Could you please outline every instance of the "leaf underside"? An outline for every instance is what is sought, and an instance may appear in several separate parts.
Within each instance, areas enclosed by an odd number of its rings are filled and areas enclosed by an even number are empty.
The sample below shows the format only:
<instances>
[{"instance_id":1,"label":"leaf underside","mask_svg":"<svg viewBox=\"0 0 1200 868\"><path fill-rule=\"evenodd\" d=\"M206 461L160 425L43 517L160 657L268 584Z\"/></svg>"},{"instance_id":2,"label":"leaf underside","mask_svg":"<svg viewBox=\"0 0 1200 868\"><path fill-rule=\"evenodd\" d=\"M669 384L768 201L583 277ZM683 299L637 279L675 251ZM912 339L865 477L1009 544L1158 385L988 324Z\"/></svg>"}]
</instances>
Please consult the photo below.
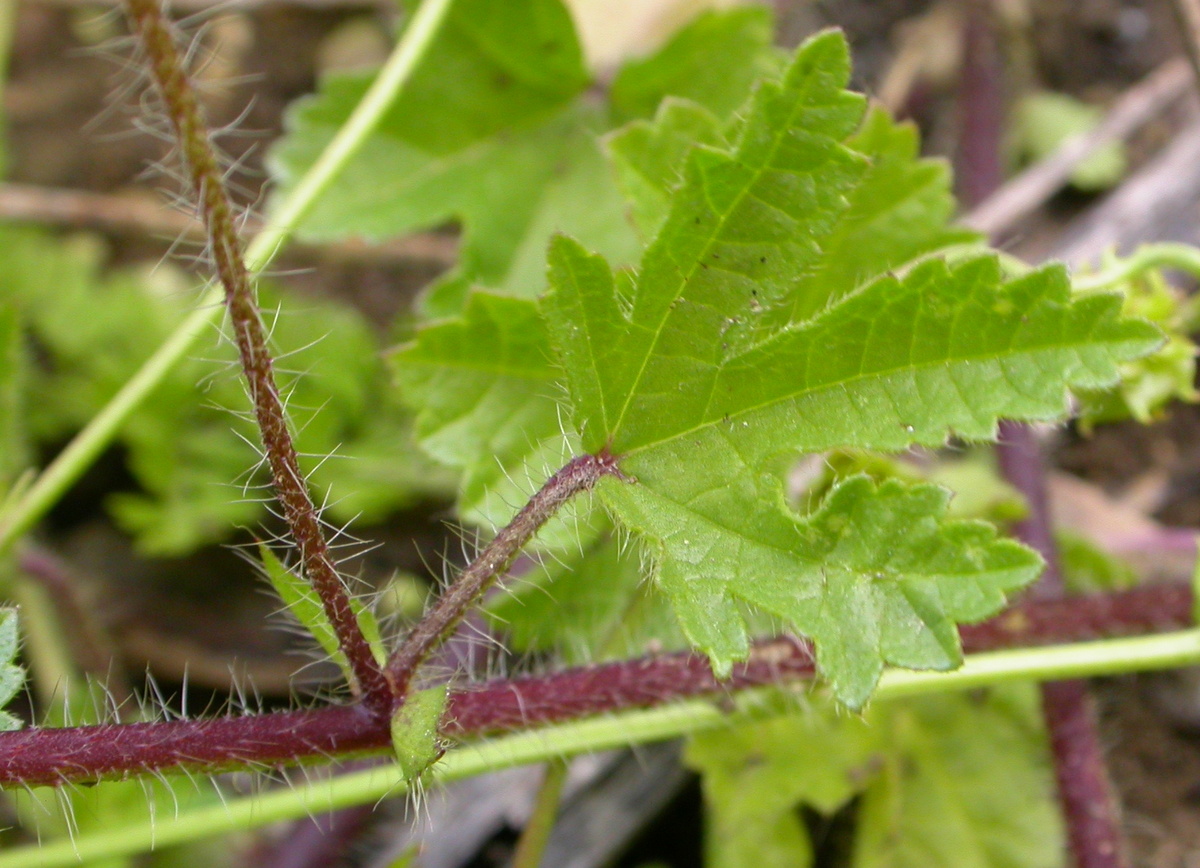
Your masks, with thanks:
<instances>
[{"instance_id":1,"label":"leaf underside","mask_svg":"<svg viewBox=\"0 0 1200 868\"><path fill-rule=\"evenodd\" d=\"M618 110L643 115L607 138L606 148L638 232L650 239L635 269L560 235L550 243L547 292L537 303L499 278L477 277L498 289L469 291L449 318L426 323L394 358L401 388L418 411L417 440L439 460L463 470L460 511L475 524L497 526L570 454L610 449L633 484L602 479L597 496L619 525L647 542L657 580L685 633L723 675L748 651L748 618L772 617L814 640L819 666L840 699L855 707L865 702L884 664L949 669L961 659L955 624L987 617L1038 574L1039 558L982 524L947 519L947 493L933 486L848 479L805 516L785 499L780 471L790 456L839 448L893 451L994 437L999 418L1056 419L1064 416L1068 389L1108 386L1122 362L1151 350L1160 339L1155 328L1119 317L1119 304L1104 296L1072 300L1066 274L1055 266L1007 281L992 254L960 252L975 237L950 225L953 206L947 167L919 157L915 134L845 89L850 59L842 36L825 32L802 46L777 80L760 84L740 111L702 102L683 85L653 114L633 72L613 94ZM572 641L602 646L604 628L579 613ZM542 542L564 553L572 533L568 521ZM713 20L753 38L752 20ZM650 80L662 71L651 62L639 72ZM957 247L953 265L936 254ZM688 36L699 46L706 38L701 27Z\"/></svg>"},{"instance_id":2,"label":"leaf underside","mask_svg":"<svg viewBox=\"0 0 1200 868\"><path fill-rule=\"evenodd\" d=\"M993 256L968 257L954 266L936 258L861 281L849 261L870 235L871 216L902 213L869 199L897 186L912 189L913 174L886 164L905 144L878 118L861 127L862 101L843 90L849 64L843 38L824 33L803 46L778 85L760 86L729 148L703 146L692 149L659 230L635 274L613 273L605 261L563 237L551 244L549 294L542 303L566 376L584 449L611 448L636 485L605 479L597 490L619 523L652 540L658 578L687 634L723 674L749 649L743 604L764 608L814 641L820 668L841 700L855 707L865 702L884 664L929 668L953 668L960 659L955 623L985 618L1002 607L1006 594L1032 581L1041 564L1035 555L980 524L944 520L947 495L935 488L851 479L835 489L813 514L800 517L785 502L774 466L777 456L843 447L883 450L942 445L948 438L991 439L999 418L1055 419L1066 413L1066 388L1106 385L1116 378L1120 362L1154 348L1159 334L1145 323L1122 321L1112 297L1072 300L1065 272L1052 267L1006 282ZM846 142L875 138L885 150L872 166ZM893 248L920 252L922 241L908 238Z\"/></svg>"}]
</instances>

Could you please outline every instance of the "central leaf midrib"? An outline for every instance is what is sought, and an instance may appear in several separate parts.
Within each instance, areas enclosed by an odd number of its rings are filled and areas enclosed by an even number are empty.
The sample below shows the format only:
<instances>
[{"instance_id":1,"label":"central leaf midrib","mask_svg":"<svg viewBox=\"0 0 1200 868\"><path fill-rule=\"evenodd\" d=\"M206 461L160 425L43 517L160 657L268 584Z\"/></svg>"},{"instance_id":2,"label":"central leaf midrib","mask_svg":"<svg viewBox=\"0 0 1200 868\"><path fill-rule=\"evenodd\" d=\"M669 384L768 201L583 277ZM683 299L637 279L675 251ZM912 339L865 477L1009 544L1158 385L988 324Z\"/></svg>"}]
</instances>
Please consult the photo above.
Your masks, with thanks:
<instances>
[{"instance_id":1,"label":"central leaf midrib","mask_svg":"<svg viewBox=\"0 0 1200 868\"><path fill-rule=\"evenodd\" d=\"M1034 356L1049 352L1073 350L1077 353L1079 345L1095 342L1081 336L1078 340L1062 343L1048 343L1029 350L1016 352L994 351L985 354L954 356L923 363L910 363L889 368L856 374L852 376L802 388L712 419L708 419L688 429L623 452L621 457L626 458L640 454L720 424L725 424L726 419L732 421L782 403L842 386L846 386L870 379L882 378L909 371L916 373L967 362L992 362L1020 356ZM1124 342L1120 338L1113 342Z\"/></svg>"}]
</instances>

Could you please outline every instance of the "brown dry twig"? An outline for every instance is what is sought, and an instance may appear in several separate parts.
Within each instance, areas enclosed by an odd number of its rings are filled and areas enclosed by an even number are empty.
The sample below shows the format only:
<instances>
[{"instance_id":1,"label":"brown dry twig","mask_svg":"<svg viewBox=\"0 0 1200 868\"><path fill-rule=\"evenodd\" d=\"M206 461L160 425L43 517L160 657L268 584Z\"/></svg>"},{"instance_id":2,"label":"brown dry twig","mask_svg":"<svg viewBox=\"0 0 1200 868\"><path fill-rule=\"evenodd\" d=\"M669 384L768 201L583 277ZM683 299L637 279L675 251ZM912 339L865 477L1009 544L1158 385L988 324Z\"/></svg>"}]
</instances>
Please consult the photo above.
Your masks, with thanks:
<instances>
[{"instance_id":1,"label":"brown dry twig","mask_svg":"<svg viewBox=\"0 0 1200 868\"><path fill-rule=\"evenodd\" d=\"M1089 132L1069 138L1053 154L1014 177L966 214L963 220L965 224L995 239L1012 231L1020 221L1041 206L1065 185L1078 165L1106 144L1126 139L1185 95L1192 77L1186 61L1178 59L1167 63L1129 90L1116 102L1100 124Z\"/></svg>"}]
</instances>

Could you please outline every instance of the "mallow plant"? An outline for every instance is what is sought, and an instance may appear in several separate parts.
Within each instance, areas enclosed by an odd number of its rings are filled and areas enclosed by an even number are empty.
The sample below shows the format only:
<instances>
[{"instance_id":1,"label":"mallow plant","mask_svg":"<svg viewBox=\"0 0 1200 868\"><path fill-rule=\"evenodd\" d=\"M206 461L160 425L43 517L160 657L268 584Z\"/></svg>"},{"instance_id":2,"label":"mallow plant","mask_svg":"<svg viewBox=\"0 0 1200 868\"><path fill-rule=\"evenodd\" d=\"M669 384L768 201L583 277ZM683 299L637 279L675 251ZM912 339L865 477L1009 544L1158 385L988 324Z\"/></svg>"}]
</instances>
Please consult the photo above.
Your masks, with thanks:
<instances>
[{"instance_id":1,"label":"mallow plant","mask_svg":"<svg viewBox=\"0 0 1200 868\"><path fill-rule=\"evenodd\" d=\"M1118 262L1077 288L1063 265L1025 267L954 224L947 166L919 156L915 132L847 88L850 55L841 33L820 32L791 53L772 47L770 14L757 6L700 16L652 56L626 63L602 88L586 69L569 14L558 0L426 0L412 14L392 56L379 73L334 75L293 108L269 159L274 183L265 231L245 244L173 29L153 0L125 0L140 63L175 140L207 238L214 283L141 367L113 386L55 461L35 475L9 461L0 544L19 563L24 538L110 441L124 439L137 467L166 467L161 438L135 426L181 369L197 376L191 350L222 316L242 372L260 458L287 535L256 554L284 606L344 673L345 690L296 710L127 719L96 713L79 691L35 725L0 717L0 776L23 828L41 839L0 852L0 867L107 859L396 795L494 769L688 734L686 761L703 775L711 865L807 864L813 856L800 806L828 815L857 800L854 865L1056 865L1063 846L1031 684L1040 680L1175 666L1200 659L1187 588L1146 588L1068 600L1022 600L1043 562L970 503L963 507L904 452L994 441L1000 420L1064 421L1073 406L1104 407L1106 417L1153 413L1190 381L1191 357L1172 296L1137 268ZM395 326L396 340L382 357L330 317L321 321L335 347L295 389L339 384L314 433L290 420L273 352L290 353L285 326L269 338L257 278L287 240L384 239L450 221L461 225L461 258ZM410 498L431 476L455 485L457 519L480 540L472 558L409 624L382 625L335 558L324 489L381 514ZM211 521L224 508L148 482L142 500L115 502L113 515L149 549L175 549L222 536ZM466 620L538 667L537 673L489 679L447 670L440 649ZM0 383L9 418L30 410L25 334L47 326L19 302L2 313ZM372 421L359 427L380 476L323 470L317 498L303 454L328 449L345 433L333 413L344 403ZM0 699L18 693L16 614L0 619ZM232 771L284 773L290 785L237 795L218 777ZM373 754L391 761L339 772L342 761ZM230 525L260 517L243 503ZM20 424L4 428L16 456Z\"/></svg>"}]
</instances>

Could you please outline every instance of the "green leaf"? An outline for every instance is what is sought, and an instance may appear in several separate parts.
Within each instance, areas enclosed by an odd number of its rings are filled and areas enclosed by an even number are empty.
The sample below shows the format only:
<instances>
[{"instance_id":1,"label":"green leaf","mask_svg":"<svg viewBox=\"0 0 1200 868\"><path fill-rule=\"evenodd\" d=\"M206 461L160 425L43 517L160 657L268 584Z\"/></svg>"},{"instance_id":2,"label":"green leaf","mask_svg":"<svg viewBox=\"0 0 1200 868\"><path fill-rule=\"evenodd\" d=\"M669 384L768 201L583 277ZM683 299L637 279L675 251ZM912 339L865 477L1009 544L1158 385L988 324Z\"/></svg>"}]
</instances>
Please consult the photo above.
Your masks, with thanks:
<instances>
[{"instance_id":1,"label":"green leaf","mask_svg":"<svg viewBox=\"0 0 1200 868\"><path fill-rule=\"evenodd\" d=\"M503 526L553 470L568 460L576 443L563 434L557 397L559 387L547 333L534 302L478 290L469 295L461 317L435 322L420 329L411 341L391 357L404 399L419 411L414 425L419 445L436 460L462 471L458 512L466 521L487 528ZM561 514L542 532L541 539L574 539L570 516Z\"/></svg>"},{"instance_id":2,"label":"green leaf","mask_svg":"<svg viewBox=\"0 0 1200 868\"><path fill-rule=\"evenodd\" d=\"M1124 296L1123 313L1127 316L1143 318L1160 328L1167 340L1153 353L1122 365L1120 381L1109 389L1081 393L1080 422L1086 432L1096 424L1132 418L1145 424L1161 414L1170 403L1177 400L1194 404L1200 397L1194 386L1196 366L1196 345L1191 338L1190 302L1169 285L1159 269L1150 269L1109 287ZM1108 256L1103 267L1115 267L1119 264L1115 256Z\"/></svg>"},{"instance_id":3,"label":"green leaf","mask_svg":"<svg viewBox=\"0 0 1200 868\"><path fill-rule=\"evenodd\" d=\"M411 692L391 719L391 733L393 749L406 781L416 780L427 769L442 756L444 751L438 729L448 701L449 689L445 684L437 687Z\"/></svg>"},{"instance_id":4,"label":"green leaf","mask_svg":"<svg viewBox=\"0 0 1200 868\"><path fill-rule=\"evenodd\" d=\"M687 763L701 774L705 801L706 864L712 868L764 868L811 865L811 846L800 809L809 808L828 817L859 796L850 863L857 868L984 868L1050 868L1061 863L1063 835L1053 795L1036 692L1031 685L1017 685L970 694L875 704L862 716L839 714L836 708L815 700L794 715L692 738L685 755Z\"/></svg>"},{"instance_id":5,"label":"green leaf","mask_svg":"<svg viewBox=\"0 0 1200 868\"><path fill-rule=\"evenodd\" d=\"M892 269L951 246L979 240L975 233L949 225L955 212L950 169L943 159L920 159L917 131L912 124L896 124L881 108L872 107L859 130L845 144L868 160L870 165L849 197L849 206L824 244L820 262L799 278L794 302L786 312L791 322L806 319L839 298Z\"/></svg>"},{"instance_id":6,"label":"green leaf","mask_svg":"<svg viewBox=\"0 0 1200 868\"><path fill-rule=\"evenodd\" d=\"M590 83L569 13L558 0L527 0L517 7L499 0L456 0L445 22L404 91L383 119L378 135L393 142L406 144L409 151L450 158L530 119L542 118L562 107ZM342 119L346 90L361 91L364 84L361 76L335 76L322 83L330 99L303 101L291 119L335 129Z\"/></svg>"},{"instance_id":7,"label":"green leaf","mask_svg":"<svg viewBox=\"0 0 1200 868\"><path fill-rule=\"evenodd\" d=\"M740 107L756 80L779 73L783 54L773 47L771 12L767 7L750 5L735 9L706 12L696 17L671 38L659 52L647 58L630 62L620 69L612 84L611 97L614 110L621 119L651 117L663 99L671 95L696 102L722 118Z\"/></svg>"},{"instance_id":8,"label":"green leaf","mask_svg":"<svg viewBox=\"0 0 1200 868\"><path fill-rule=\"evenodd\" d=\"M709 654L719 674L728 673L733 661L745 656L749 643L738 603L748 603L775 614L815 643L819 668L841 700L854 708L863 705L886 663L913 668L953 669L962 657L954 622L980 620L1003 607L1006 593L1033 581L1041 566L1036 555L1012 541L999 539L989 524L944 520L948 491L929 485L907 486L891 480L877 487L864 477L853 478L836 487L816 511L803 519L788 512L773 481L758 481L737 473L725 478L695 472L696 456L686 492L681 485L669 494L645 484L606 486L605 498L623 523L661 544L658 583L671 599L690 641Z\"/></svg>"},{"instance_id":9,"label":"green leaf","mask_svg":"<svg viewBox=\"0 0 1200 868\"><path fill-rule=\"evenodd\" d=\"M981 525L944 521L945 495L933 487L847 481L808 518L792 514L769 467L778 456L846 447L892 451L918 444L939 447L949 437L992 439L999 418L1048 419L1064 415L1067 387L1094 387L1114 381L1121 362L1153 349L1161 339L1152 325L1118 320L1118 301L1110 296L1072 300L1064 271L1051 267L1006 283L993 256L969 258L952 266L934 259L863 283L842 261L881 228L904 222L905 208L857 199L862 189L916 200L935 248L945 242L944 171L911 161L911 134L875 119L856 138L883 149L872 164L842 144L858 125L862 101L842 90L849 69L845 43L837 34L822 34L802 47L779 85L764 85L756 92L733 151L694 148L669 213L635 276L614 276L606 263L563 238L550 249L551 292L542 302L567 378L584 450L611 449L636 485L606 479L596 488L619 522L655 540L659 579L689 637L723 674L748 648L742 603L766 609L814 640L820 667L842 700L856 706L866 699L884 664L948 669L959 661L955 621L982 619L1002 607L1005 593L1033 580L1038 559ZM921 235L885 234L876 268L925 247Z\"/></svg>"},{"instance_id":10,"label":"green leaf","mask_svg":"<svg viewBox=\"0 0 1200 868\"><path fill-rule=\"evenodd\" d=\"M755 7L703 15L692 22L653 57L628 64L616 75L609 106L582 99L588 81L567 13L556 0L513 5L499 0L460 2L413 83L302 226L302 234L320 241L353 236L380 240L455 220L463 225L460 267L437 282L422 304L433 317L457 313L472 283L531 298L545 288L544 249L553 232L567 232L620 265L635 260L640 248L614 176L595 139L613 120L652 115L663 98L674 93L692 99L721 116L740 105L757 76L779 69L779 52L771 47L769 12ZM314 160L348 115L371 80L368 75L334 76L323 82L318 96L297 102L289 112L286 136L272 151L270 162L280 190L285 192ZM554 50L549 58L543 56L546 43Z\"/></svg>"},{"instance_id":11,"label":"green leaf","mask_svg":"<svg viewBox=\"0 0 1200 868\"><path fill-rule=\"evenodd\" d=\"M576 325L565 321L562 307L592 306L583 312L589 325L611 322L604 334L587 331L585 353L606 353L619 364L604 367L603 401L578 407L586 450L602 447L613 430L597 430L597 417L607 420L602 427L620 426L650 370L671 379L670 390L690 381L696 366L685 355L685 346L664 345L660 353L677 359L671 370L647 365L660 340L701 330L717 342L710 351L717 355L724 344L746 341L753 331L749 315L790 295L793 282L820 257L820 242L833 228L865 166L863 160L840 143L861 120L862 98L842 90L849 63L843 40L828 33L809 42L798 54L781 85L764 84L757 92L734 154L703 147L692 151L670 214L643 258L628 317L612 318L617 303L604 291L598 265L587 268L594 285L570 293L553 283L547 309L561 348L563 333ZM551 272L566 275L583 257L564 242L551 247ZM625 331L620 351L602 346L603 339ZM736 316L727 311L733 293L741 299ZM574 380L579 371L568 363L568 375Z\"/></svg>"},{"instance_id":12,"label":"green leaf","mask_svg":"<svg viewBox=\"0 0 1200 868\"><path fill-rule=\"evenodd\" d=\"M27 364L28 389L56 400L29 402L21 419L33 444L58 445L98 413L188 313L193 302L192 278L164 264L151 272L101 272L105 252L88 238L57 239L33 230L0 226L0 287L39 348L41 364ZM440 493L446 486L445 476L432 472L418 450L401 446L409 439L410 417L393 396L376 337L359 313L336 303L284 296L267 285L259 292L272 329L282 390L295 423L299 450L312 456L301 461L317 489L333 491L328 516L344 522L358 514L378 521L426 492ZM244 415L247 405L232 346L212 336L208 346L170 372L148 401L133 412L118 434L139 490L115 493L104 504L145 553L181 554L201 544L225 539L234 527L255 524L265 512L258 498L247 498L246 489L265 485L265 472L251 472L258 457L245 441L258 443L256 428ZM336 449L338 460L326 461ZM14 417L0 414L7 425Z\"/></svg>"},{"instance_id":13,"label":"green leaf","mask_svg":"<svg viewBox=\"0 0 1200 868\"><path fill-rule=\"evenodd\" d=\"M624 206L594 134L607 123L603 113L578 99L589 83L569 14L558 0L538 0L514 5L503 0L466 0L455 4L445 27L405 94L391 108L327 196L323 197L300 230L303 235L320 241L355 236L379 240L456 220L465 227L460 266L427 301L432 314L456 313L472 280L531 298L544 287L544 247L552 231L569 231L621 262L637 255L636 239L623 214ZM370 82L370 75L356 74L327 78L317 96L297 102L288 112L286 137L272 150L271 163L283 194L301 176L349 115Z\"/></svg>"},{"instance_id":14,"label":"green leaf","mask_svg":"<svg viewBox=\"0 0 1200 868\"><path fill-rule=\"evenodd\" d=\"M1152 348L1159 339L1148 325L1116 320L1116 299L1098 297L1070 303L1065 276L1050 270L1002 285L995 262L987 258L950 269L940 261L917 266L904 281L886 277L830 309L825 315L712 365L669 378L678 386L636 401L610 440L638 485L603 484L599 489L622 523L648 533L665 548L660 580L674 600L687 632L723 672L746 648L733 597L766 606L816 640L820 665L843 699L854 705L865 699L884 660L898 665L948 667L958 662L952 627L942 619L982 619L1002 606L1001 591L1013 590L1034 577L1037 563L1003 544L973 537L971 545L949 524L926 540L962 547L959 561L943 563L943 583L952 584L978 572L976 581L993 588L988 606L969 613L892 596L887 613L915 645L886 650L887 624L862 624L862 617L883 617L882 599L863 611L864 582L876 565L870 559L854 570L840 552L811 563L814 541L801 542L782 508L776 484L763 482L761 471L776 453L848 447L897 451L914 443L939 446L951 432L972 440L993 437L998 417L1053 418L1065 412L1064 386L1111 382L1119 361ZM863 517L844 530L848 546L883 556L914 536L903 527L906 522L937 521L944 507L924 495L896 513L895 542L877 535L885 519ZM786 603L788 593L804 597L785 577L799 573L821 583L825 595ZM847 588L821 580L848 567ZM647 364L645 379L661 384L656 370ZM892 593L906 595L915 591L904 581ZM861 637L862 648L846 645L848 635ZM926 627L910 633L913 616ZM893 578L914 578L904 567Z\"/></svg>"},{"instance_id":15,"label":"green leaf","mask_svg":"<svg viewBox=\"0 0 1200 868\"><path fill-rule=\"evenodd\" d=\"M672 192L679 182L686 155L697 145L721 146L725 143L718 117L700 105L680 98L669 97L662 102L653 121L640 120L629 123L606 139L606 148L617 172L623 191L631 206L631 215L641 234L652 239L666 217Z\"/></svg>"},{"instance_id":16,"label":"green leaf","mask_svg":"<svg viewBox=\"0 0 1200 868\"><path fill-rule=\"evenodd\" d=\"M705 809L705 865L709 868L802 868L812 863L812 846L799 806L808 804L827 816L842 808L869 780L881 759L879 752L886 734L872 720L842 714L829 704L814 703L796 714L769 721L694 736L688 743L684 762L702 775Z\"/></svg>"},{"instance_id":17,"label":"green leaf","mask_svg":"<svg viewBox=\"0 0 1200 868\"><path fill-rule=\"evenodd\" d=\"M22 332L17 310L3 306L0 310L0 511L12 484L28 466L28 446L24 423L25 413L26 366Z\"/></svg>"},{"instance_id":18,"label":"green leaf","mask_svg":"<svg viewBox=\"0 0 1200 868\"><path fill-rule=\"evenodd\" d=\"M552 652L567 665L583 665L609 659L622 659L651 651L674 650L687 646L664 596L654 585L645 582L641 560L632 548L621 543L611 531L599 534L585 549L565 549L536 567L486 607L494 626L504 631L506 646L521 652Z\"/></svg>"},{"instance_id":19,"label":"green leaf","mask_svg":"<svg viewBox=\"0 0 1200 868\"><path fill-rule=\"evenodd\" d=\"M949 168L942 160L920 160L916 130L910 125L897 125L879 108L869 111L861 128L844 142L870 163L848 195L848 208L837 214L814 259L793 274L793 303L766 315L792 322L806 319L825 306L885 272L936 251L978 240L975 234L949 225L954 212ZM696 144L728 149L716 118L698 105L668 98L653 121L632 122L609 138L608 148L633 209L633 217L644 234L653 235L665 218L671 195L681 180L687 154Z\"/></svg>"},{"instance_id":20,"label":"green leaf","mask_svg":"<svg viewBox=\"0 0 1200 868\"><path fill-rule=\"evenodd\" d=\"M1089 132L1103 119L1104 110L1097 106L1088 105L1069 95L1044 91L1031 93L1020 100L1015 111L1012 125L1015 147L1019 156L1033 162L1047 158L1067 140ZM1128 170L1124 144L1115 140L1107 142L1075 167L1070 178L1072 185L1081 190L1094 192L1109 188L1118 183Z\"/></svg>"},{"instance_id":21,"label":"green leaf","mask_svg":"<svg viewBox=\"0 0 1200 868\"><path fill-rule=\"evenodd\" d=\"M856 868L1051 868L1062 864L1064 843L1041 727L1036 687L1016 684L1008 688L967 695L949 695L888 705L872 716L874 724L887 734L884 769L866 791L858 816L859 825L851 864Z\"/></svg>"},{"instance_id":22,"label":"green leaf","mask_svg":"<svg viewBox=\"0 0 1200 868\"><path fill-rule=\"evenodd\" d=\"M635 321L604 325L616 304L604 263L563 239L552 251L557 286L547 305L557 339L576 335L575 345L562 351L587 448L605 445L629 457L628 467L640 475L648 453L660 455L736 439L741 461L753 466L784 450L813 451L843 447L897 451L915 443L938 447L950 434L977 440L993 438L998 417L1050 419L1064 415L1066 386L1092 389L1115 380L1120 362L1154 349L1161 341L1158 331L1145 322L1118 320L1119 299L1104 295L1071 301L1065 273L1055 266L1003 283L996 261L989 256L954 265L935 260L918 265L905 278L883 277L812 319L745 346L734 345L727 320L747 306L735 296L702 306L684 297L666 310L644 359L637 345L646 339L645 327ZM597 372L620 364L629 348L637 349L633 386L625 397Z\"/></svg>"},{"instance_id":23,"label":"green leaf","mask_svg":"<svg viewBox=\"0 0 1200 868\"><path fill-rule=\"evenodd\" d=\"M19 643L17 610L10 608L0 608L0 709L8 704L24 685L25 678L23 669L15 664ZM0 732L20 729L23 725L20 720L7 712L0 710Z\"/></svg>"}]
</instances>

